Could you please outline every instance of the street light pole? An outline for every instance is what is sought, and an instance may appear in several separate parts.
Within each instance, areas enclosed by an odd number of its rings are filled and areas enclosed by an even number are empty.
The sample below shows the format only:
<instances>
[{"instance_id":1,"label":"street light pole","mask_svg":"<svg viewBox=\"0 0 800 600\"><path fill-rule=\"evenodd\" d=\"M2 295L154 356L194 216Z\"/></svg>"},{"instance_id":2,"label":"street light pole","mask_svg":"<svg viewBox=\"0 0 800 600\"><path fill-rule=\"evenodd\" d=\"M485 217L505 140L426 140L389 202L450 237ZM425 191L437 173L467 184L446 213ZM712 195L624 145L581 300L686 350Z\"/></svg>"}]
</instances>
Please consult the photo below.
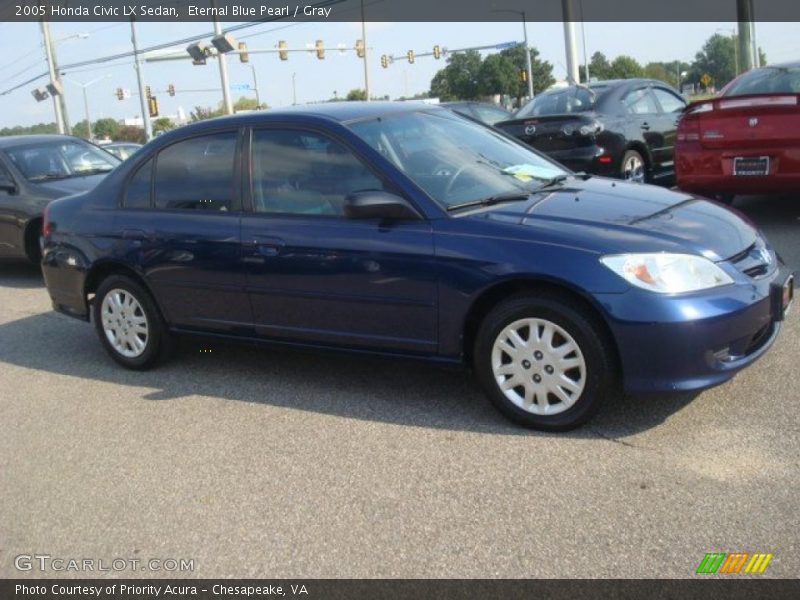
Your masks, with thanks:
<instances>
[{"instance_id":1,"label":"street light pole","mask_svg":"<svg viewBox=\"0 0 800 600\"><path fill-rule=\"evenodd\" d=\"M293 105L297 104L296 83L296 74L294 71L292 74L292 81L293 101Z\"/></svg>"},{"instance_id":2,"label":"street light pole","mask_svg":"<svg viewBox=\"0 0 800 600\"><path fill-rule=\"evenodd\" d=\"M139 55L137 39L136 35L135 22L131 17L131 39L134 51L134 62L137 75L137 81L146 141L150 141L153 137L152 126L149 113L148 102L145 90L143 68Z\"/></svg>"},{"instance_id":3,"label":"street light pole","mask_svg":"<svg viewBox=\"0 0 800 600\"><path fill-rule=\"evenodd\" d=\"M257 108L261 107L259 92L256 71L254 65L250 64L252 65L248 65L252 71L254 88L257 104Z\"/></svg>"},{"instance_id":4,"label":"street light pole","mask_svg":"<svg viewBox=\"0 0 800 600\"><path fill-rule=\"evenodd\" d=\"M529 98L534 98L533 80L532 65L530 55L530 50L527 33L526 12L512 9L495 9L490 12L501 13L508 13L517 14L521 16L523 26L524 42L524 47L526 63L527 80L528 94Z\"/></svg>"},{"instance_id":5,"label":"street light pole","mask_svg":"<svg viewBox=\"0 0 800 600\"><path fill-rule=\"evenodd\" d=\"M234 114L233 105L230 93L230 88L226 54L223 52L217 52L217 58L219 65L220 77L223 94L223 101L226 114ZM215 15L214 22L214 31L215 37L222 35L222 28L218 18ZM211 5L214 9L216 4L214 0L211 0Z\"/></svg>"},{"instance_id":6,"label":"street light pole","mask_svg":"<svg viewBox=\"0 0 800 600\"><path fill-rule=\"evenodd\" d=\"M53 50L48 21L42 19L41 27L46 55L48 64L49 76L51 85L57 87L56 70L53 57ZM65 126L60 102L57 94L51 94L53 100L56 119L57 129L60 134L65 134Z\"/></svg>"},{"instance_id":7,"label":"street light pole","mask_svg":"<svg viewBox=\"0 0 800 600\"><path fill-rule=\"evenodd\" d=\"M87 127L87 140L91 140L93 137L87 90L92 85L110 77L110 75L105 75L84 84L79 82L68 79L70 82L82 88L84 102L85 116Z\"/></svg>"},{"instance_id":8,"label":"street light pole","mask_svg":"<svg viewBox=\"0 0 800 600\"><path fill-rule=\"evenodd\" d=\"M370 101L369 72L367 54L368 52L367 47L366 26L364 8L364 0L361 0L361 14L363 53L364 81L365 87L366 101Z\"/></svg>"}]
</instances>

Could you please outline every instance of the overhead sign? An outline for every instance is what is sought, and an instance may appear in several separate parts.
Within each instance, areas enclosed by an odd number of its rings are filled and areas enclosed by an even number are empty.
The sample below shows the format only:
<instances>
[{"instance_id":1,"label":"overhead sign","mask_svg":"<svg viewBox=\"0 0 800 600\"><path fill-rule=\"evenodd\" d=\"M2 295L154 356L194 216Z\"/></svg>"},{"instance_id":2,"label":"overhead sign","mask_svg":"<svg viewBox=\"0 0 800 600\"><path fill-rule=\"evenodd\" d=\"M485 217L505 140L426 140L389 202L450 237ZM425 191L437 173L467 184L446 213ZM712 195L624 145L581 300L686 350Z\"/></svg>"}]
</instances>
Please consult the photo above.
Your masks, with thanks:
<instances>
[{"instance_id":1,"label":"overhead sign","mask_svg":"<svg viewBox=\"0 0 800 600\"><path fill-rule=\"evenodd\" d=\"M515 42L511 41L513 42L508 42L502 43L495 45L495 49L500 50L502 50L512 48L517 46L519 42Z\"/></svg>"},{"instance_id":2,"label":"overhead sign","mask_svg":"<svg viewBox=\"0 0 800 600\"><path fill-rule=\"evenodd\" d=\"M247 91L251 89L251 85L246 83L243 83L239 84L231 84L229 88L233 91Z\"/></svg>"}]
</instances>

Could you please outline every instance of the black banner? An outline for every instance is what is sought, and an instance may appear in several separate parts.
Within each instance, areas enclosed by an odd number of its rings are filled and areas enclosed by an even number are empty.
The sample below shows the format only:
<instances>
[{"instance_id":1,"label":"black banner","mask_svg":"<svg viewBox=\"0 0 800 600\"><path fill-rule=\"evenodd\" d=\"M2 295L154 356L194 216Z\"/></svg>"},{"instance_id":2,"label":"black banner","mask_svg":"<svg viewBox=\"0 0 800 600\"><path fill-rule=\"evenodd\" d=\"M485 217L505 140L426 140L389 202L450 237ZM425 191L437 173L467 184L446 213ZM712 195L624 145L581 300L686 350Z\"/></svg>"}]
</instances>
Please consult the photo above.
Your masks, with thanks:
<instances>
[{"instance_id":1,"label":"black banner","mask_svg":"<svg viewBox=\"0 0 800 600\"><path fill-rule=\"evenodd\" d=\"M310 0L303 2L284 0L1 0L0 21L126 21L132 19L139 21L209 21L215 19L232 22L281 21L350 22L363 20L373 22L465 22L518 21L524 10L527 22L564 21L608 22L731 22L739 20L736 15L753 13L752 20L764 22L800 21L800 2L796 0L491 0L335 0Z\"/></svg>"},{"instance_id":2,"label":"black banner","mask_svg":"<svg viewBox=\"0 0 800 600\"><path fill-rule=\"evenodd\" d=\"M458 600L500 598L504 600L527 599L646 599L705 600L724 598L728 600L783 599L800 598L800 580L762 580L717 576L707 579L665 580L316 580L170 580L158 579L146 580L76 579L56 580L38 579L0 580L0 597L4 600L76 600L80 599L113 600L166 600L256 599L290 598L314 600L370 600L383 599L416 600L431 598L439 600Z\"/></svg>"}]
</instances>

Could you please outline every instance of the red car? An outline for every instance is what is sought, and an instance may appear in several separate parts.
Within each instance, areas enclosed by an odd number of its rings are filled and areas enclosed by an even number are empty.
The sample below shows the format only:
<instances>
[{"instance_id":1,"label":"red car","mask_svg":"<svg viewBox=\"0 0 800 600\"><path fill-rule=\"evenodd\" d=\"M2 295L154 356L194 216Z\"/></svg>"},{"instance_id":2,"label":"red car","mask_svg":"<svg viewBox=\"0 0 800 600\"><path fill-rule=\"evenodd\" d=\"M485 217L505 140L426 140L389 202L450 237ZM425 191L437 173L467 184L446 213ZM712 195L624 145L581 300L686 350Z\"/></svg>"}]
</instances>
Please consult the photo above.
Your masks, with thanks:
<instances>
[{"instance_id":1,"label":"red car","mask_svg":"<svg viewBox=\"0 0 800 600\"><path fill-rule=\"evenodd\" d=\"M754 69L741 75L728 84L716 98L691 104L685 110L678 126L675 150L676 175L678 188L706 195L728 203L738 194L755 194L800 191L800 61Z\"/></svg>"}]
</instances>

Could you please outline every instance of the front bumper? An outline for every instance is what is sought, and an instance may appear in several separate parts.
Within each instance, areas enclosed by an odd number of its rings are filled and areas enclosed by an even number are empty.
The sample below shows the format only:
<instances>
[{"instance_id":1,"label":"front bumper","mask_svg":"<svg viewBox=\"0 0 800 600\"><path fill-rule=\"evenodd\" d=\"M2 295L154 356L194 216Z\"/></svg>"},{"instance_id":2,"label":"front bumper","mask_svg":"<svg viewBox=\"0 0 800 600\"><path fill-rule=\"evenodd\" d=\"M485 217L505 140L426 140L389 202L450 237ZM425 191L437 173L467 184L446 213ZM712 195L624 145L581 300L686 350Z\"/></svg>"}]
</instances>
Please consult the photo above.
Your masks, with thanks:
<instances>
[{"instance_id":1,"label":"front bumper","mask_svg":"<svg viewBox=\"0 0 800 600\"><path fill-rule=\"evenodd\" d=\"M660 296L640 290L631 290L614 298L609 295L602 300L611 317L610 324L620 355L626 392L637 393L698 390L723 383L764 355L778 337L783 316L780 302L776 302L777 288L791 274L785 269L776 269L769 275L750 282L733 284L713 291L677 296Z\"/></svg>"}]
</instances>

